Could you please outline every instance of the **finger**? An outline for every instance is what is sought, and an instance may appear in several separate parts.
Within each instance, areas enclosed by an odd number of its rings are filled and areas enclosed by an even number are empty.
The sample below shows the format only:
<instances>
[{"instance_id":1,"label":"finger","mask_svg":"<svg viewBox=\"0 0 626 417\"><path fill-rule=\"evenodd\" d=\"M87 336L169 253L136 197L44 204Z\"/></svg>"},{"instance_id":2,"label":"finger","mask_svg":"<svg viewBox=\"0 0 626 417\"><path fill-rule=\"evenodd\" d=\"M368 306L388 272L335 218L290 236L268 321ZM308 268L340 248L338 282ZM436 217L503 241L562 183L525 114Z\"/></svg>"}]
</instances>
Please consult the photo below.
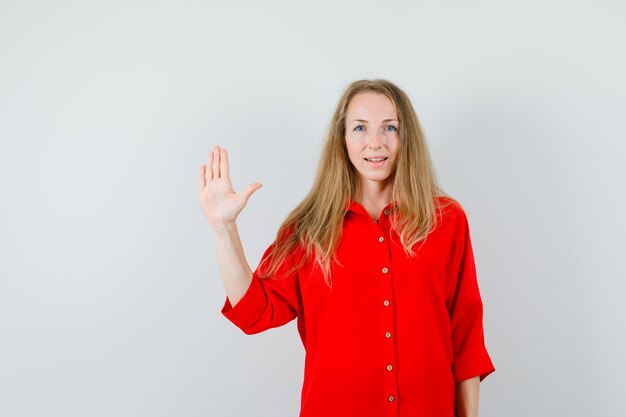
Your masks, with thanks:
<instances>
[{"instance_id":1,"label":"finger","mask_svg":"<svg viewBox=\"0 0 626 417\"><path fill-rule=\"evenodd\" d=\"M229 176L229 163L226 149L222 148L220 155L221 162L220 165L220 173L222 177L228 178Z\"/></svg>"},{"instance_id":2,"label":"finger","mask_svg":"<svg viewBox=\"0 0 626 417\"><path fill-rule=\"evenodd\" d=\"M219 152L220 154L220 149L218 145L214 146L213 155L214 153L213 160L212 168L213 172L213 179L216 180L220 178L219 169L219 163L220 159Z\"/></svg>"},{"instance_id":3,"label":"finger","mask_svg":"<svg viewBox=\"0 0 626 417\"><path fill-rule=\"evenodd\" d=\"M210 153L209 151L208 165L207 163L205 174L205 178L207 182L211 181L213 178L213 173L212 168L214 156L213 155L213 151L211 151Z\"/></svg>"},{"instance_id":4,"label":"finger","mask_svg":"<svg viewBox=\"0 0 626 417\"><path fill-rule=\"evenodd\" d=\"M258 183L254 183L247 186L245 190L242 191L243 196L245 200L246 202L252 194L257 190L262 187L262 184Z\"/></svg>"},{"instance_id":5,"label":"finger","mask_svg":"<svg viewBox=\"0 0 626 417\"><path fill-rule=\"evenodd\" d=\"M200 170L199 181L199 191L202 191L206 184L205 171L205 165L202 165Z\"/></svg>"}]
</instances>

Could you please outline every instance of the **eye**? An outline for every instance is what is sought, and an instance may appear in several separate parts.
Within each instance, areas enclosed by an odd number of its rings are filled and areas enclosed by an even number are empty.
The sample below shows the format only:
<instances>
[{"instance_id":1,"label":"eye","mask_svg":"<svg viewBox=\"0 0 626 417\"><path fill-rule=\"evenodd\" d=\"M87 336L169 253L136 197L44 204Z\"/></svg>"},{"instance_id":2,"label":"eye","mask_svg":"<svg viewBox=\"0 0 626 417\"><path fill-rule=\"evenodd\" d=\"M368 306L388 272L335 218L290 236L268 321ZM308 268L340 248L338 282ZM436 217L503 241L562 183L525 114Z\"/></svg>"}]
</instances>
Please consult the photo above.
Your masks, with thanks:
<instances>
[{"instance_id":1,"label":"eye","mask_svg":"<svg viewBox=\"0 0 626 417\"><path fill-rule=\"evenodd\" d=\"M353 130L356 131L364 131L359 128L363 128L364 130L364 126L362 125L358 125L356 126L355 126Z\"/></svg>"},{"instance_id":2,"label":"eye","mask_svg":"<svg viewBox=\"0 0 626 417\"><path fill-rule=\"evenodd\" d=\"M386 128L391 128L391 130L388 129L388 131L393 131L393 132L397 131L397 128L395 126L391 125L387 125Z\"/></svg>"}]
</instances>

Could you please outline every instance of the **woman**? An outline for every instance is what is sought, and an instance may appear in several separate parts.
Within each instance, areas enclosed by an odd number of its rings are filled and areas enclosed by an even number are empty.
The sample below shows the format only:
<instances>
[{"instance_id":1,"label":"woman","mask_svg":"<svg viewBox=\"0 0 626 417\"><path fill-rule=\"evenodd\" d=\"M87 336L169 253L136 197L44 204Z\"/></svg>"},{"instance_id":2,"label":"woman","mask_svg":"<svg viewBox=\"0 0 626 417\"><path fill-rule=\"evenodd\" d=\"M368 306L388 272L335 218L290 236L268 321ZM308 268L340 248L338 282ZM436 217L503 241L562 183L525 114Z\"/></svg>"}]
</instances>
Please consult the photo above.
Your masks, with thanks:
<instances>
[{"instance_id":1,"label":"woman","mask_svg":"<svg viewBox=\"0 0 626 417\"><path fill-rule=\"evenodd\" d=\"M284 221L254 273L246 262L235 221L250 197L262 184L254 183L238 194L231 188L227 151L217 145L209 155L208 166L201 166L199 199L204 213L216 234L219 268L227 295L221 313L248 335L285 324L295 318L306 353L300 417L430 416L435 417L478 416L479 382L495 370L484 344L481 297L479 292L467 219L460 204L443 193L437 184L424 136L413 108L406 94L390 81L380 80L358 80L347 87L333 116L312 190Z\"/></svg>"}]
</instances>

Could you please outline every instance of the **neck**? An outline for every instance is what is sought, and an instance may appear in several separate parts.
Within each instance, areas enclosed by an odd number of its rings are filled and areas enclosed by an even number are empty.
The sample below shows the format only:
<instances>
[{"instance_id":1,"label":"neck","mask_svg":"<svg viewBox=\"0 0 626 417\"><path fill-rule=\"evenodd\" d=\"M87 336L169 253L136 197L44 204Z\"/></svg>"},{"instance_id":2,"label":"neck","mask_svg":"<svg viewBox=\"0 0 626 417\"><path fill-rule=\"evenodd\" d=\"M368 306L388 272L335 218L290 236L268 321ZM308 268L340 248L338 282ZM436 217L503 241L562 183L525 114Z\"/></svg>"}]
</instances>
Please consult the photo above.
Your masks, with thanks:
<instances>
[{"instance_id":1,"label":"neck","mask_svg":"<svg viewBox=\"0 0 626 417\"><path fill-rule=\"evenodd\" d=\"M356 200L365 207L382 208L391 202L392 188L389 181L384 182L370 181L367 180L362 182L356 194Z\"/></svg>"}]
</instances>

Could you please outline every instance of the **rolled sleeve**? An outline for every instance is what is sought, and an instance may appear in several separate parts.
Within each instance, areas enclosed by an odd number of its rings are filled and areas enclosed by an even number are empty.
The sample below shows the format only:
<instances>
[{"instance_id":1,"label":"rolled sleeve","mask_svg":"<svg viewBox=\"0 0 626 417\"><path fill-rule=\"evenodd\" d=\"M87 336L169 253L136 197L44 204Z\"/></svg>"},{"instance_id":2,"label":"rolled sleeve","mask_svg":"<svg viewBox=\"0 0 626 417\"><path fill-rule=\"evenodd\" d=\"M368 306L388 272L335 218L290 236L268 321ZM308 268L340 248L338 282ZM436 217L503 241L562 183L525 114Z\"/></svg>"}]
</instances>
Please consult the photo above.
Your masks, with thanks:
<instances>
[{"instance_id":1,"label":"rolled sleeve","mask_svg":"<svg viewBox=\"0 0 626 417\"><path fill-rule=\"evenodd\" d=\"M271 328L278 327L287 323L300 315L301 305L297 271L293 270L293 256L289 256L278 268L277 277L260 278L260 265L269 255L274 244L273 242L266 250L253 275L249 286L241 299L233 306L227 296L221 311L223 315L246 334L255 334ZM269 268L267 262L265 267Z\"/></svg>"},{"instance_id":2,"label":"rolled sleeve","mask_svg":"<svg viewBox=\"0 0 626 417\"><path fill-rule=\"evenodd\" d=\"M454 358L454 363L452 369L455 383L478 376L480 377L480 381L484 380L488 375L495 371L495 369L486 348L482 347L461 353Z\"/></svg>"},{"instance_id":3,"label":"rolled sleeve","mask_svg":"<svg viewBox=\"0 0 626 417\"><path fill-rule=\"evenodd\" d=\"M253 328L254 325L262 315L267 306L267 298L258 277L254 273L249 287L243 297L233 307L227 295L221 312L226 318L243 331L247 333L248 329Z\"/></svg>"},{"instance_id":4,"label":"rolled sleeve","mask_svg":"<svg viewBox=\"0 0 626 417\"><path fill-rule=\"evenodd\" d=\"M458 252L458 268L451 291L450 316L452 344L454 355L452 370L455 382L459 382L473 377L480 376L480 381L484 380L488 375L496 370L487 351L484 340L483 317L483 305L479 289L468 223L464 212L462 212L461 220L462 228L460 233L462 237Z\"/></svg>"}]
</instances>

